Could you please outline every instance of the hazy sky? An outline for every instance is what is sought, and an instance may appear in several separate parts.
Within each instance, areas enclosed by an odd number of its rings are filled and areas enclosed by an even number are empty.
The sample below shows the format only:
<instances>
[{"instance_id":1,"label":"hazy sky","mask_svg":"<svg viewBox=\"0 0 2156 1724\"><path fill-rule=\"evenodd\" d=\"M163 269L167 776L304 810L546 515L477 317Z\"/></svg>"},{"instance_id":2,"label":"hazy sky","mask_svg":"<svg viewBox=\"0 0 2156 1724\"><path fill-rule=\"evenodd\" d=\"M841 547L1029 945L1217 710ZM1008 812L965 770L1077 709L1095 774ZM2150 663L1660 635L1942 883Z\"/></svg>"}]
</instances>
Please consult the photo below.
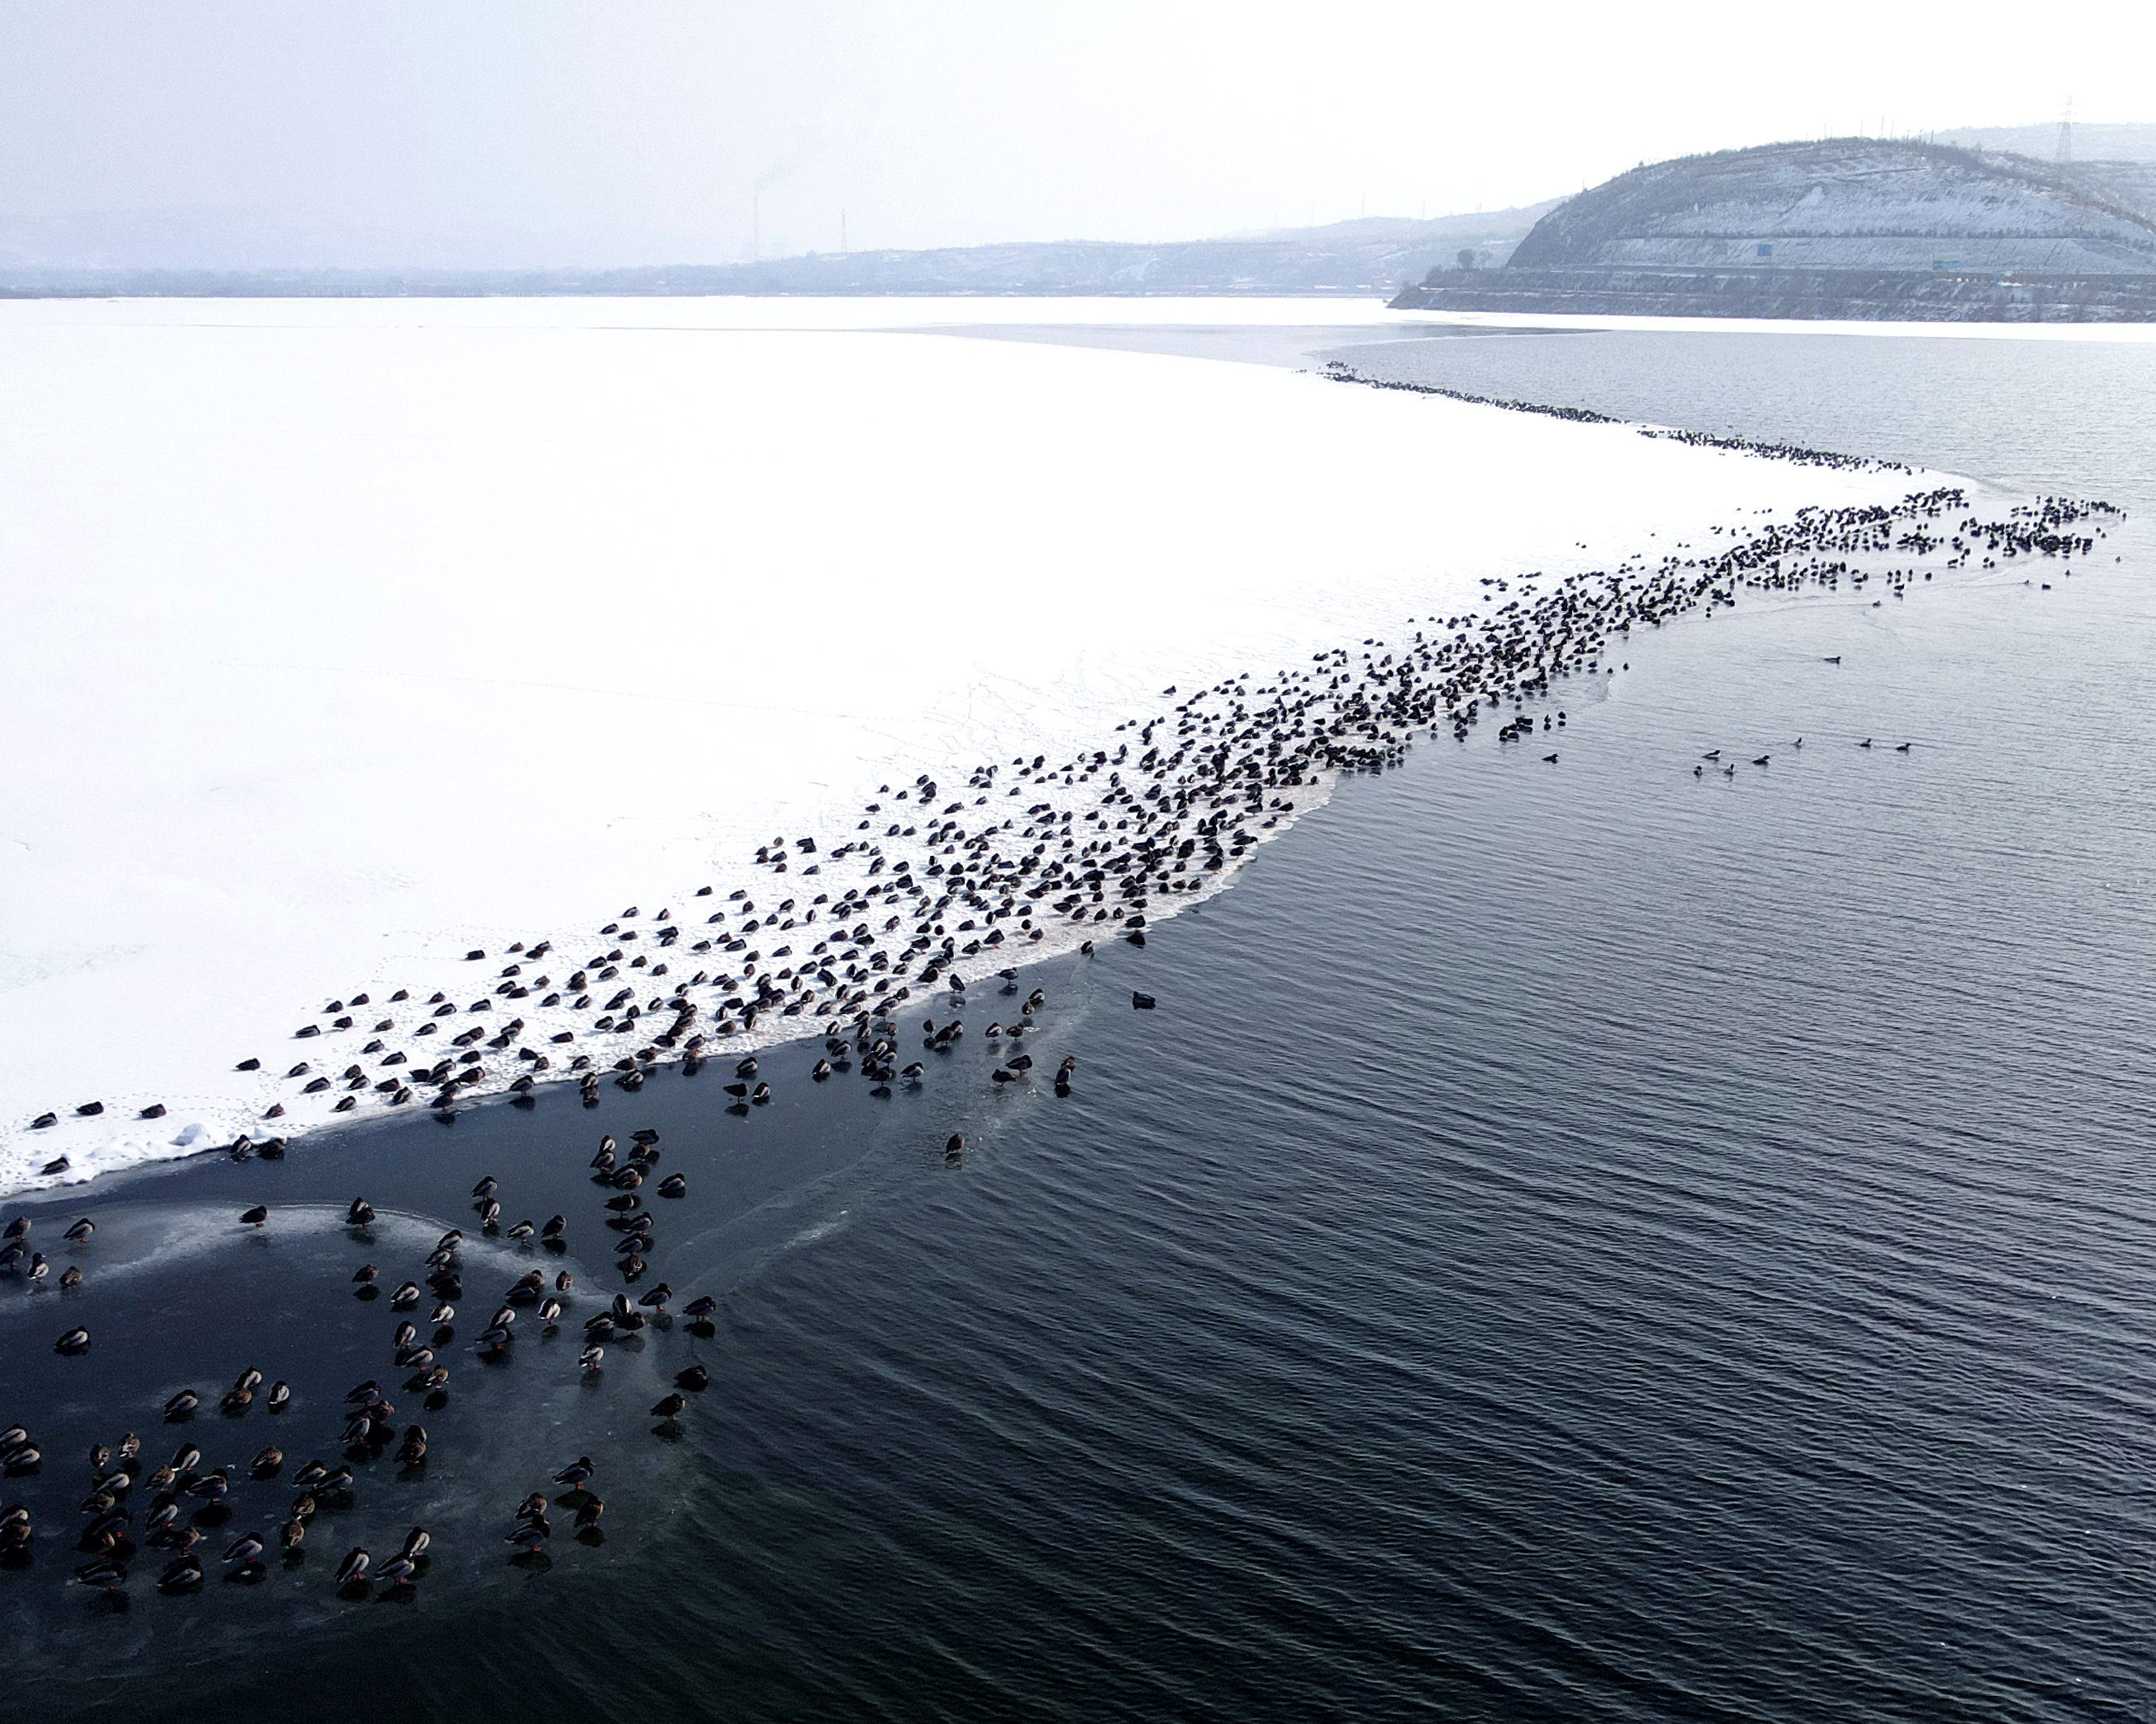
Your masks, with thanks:
<instances>
[{"instance_id":1,"label":"hazy sky","mask_svg":"<svg viewBox=\"0 0 2156 1724\"><path fill-rule=\"evenodd\" d=\"M1644 159L1799 136L2055 121L2070 95L2082 120L2156 120L2148 1L2037 6L1835 0L1767 8L1715 3L1296 4L955 0L0 0L0 250L91 245L280 250L295 262L692 262L813 249L856 249L1054 238L1174 239L1376 213L1437 214L1573 192Z\"/></svg>"}]
</instances>

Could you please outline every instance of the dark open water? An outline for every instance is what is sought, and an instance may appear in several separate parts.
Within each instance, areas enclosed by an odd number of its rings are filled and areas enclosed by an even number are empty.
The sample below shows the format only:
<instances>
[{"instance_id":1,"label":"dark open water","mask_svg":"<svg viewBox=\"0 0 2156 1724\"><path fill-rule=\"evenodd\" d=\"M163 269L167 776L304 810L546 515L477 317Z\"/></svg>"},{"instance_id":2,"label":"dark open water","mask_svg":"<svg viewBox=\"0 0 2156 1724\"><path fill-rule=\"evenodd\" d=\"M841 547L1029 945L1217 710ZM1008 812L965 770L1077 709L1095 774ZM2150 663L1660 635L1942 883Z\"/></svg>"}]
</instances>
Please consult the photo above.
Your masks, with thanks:
<instances>
[{"instance_id":1,"label":"dark open water","mask_svg":"<svg viewBox=\"0 0 2156 1724\"><path fill-rule=\"evenodd\" d=\"M777 1104L730 1117L716 1068L583 1111L569 1098L301 1143L282 1167L206 1163L136 1174L34 1211L45 1249L71 1213L101 1218L80 1295L0 1293L0 1417L29 1423L52 1458L8 1490L48 1527L32 1569L0 1575L8 1716L481 1719L2064 1719L2156 1716L2150 1670L2156 1144L2156 746L2149 541L2131 523L2105 558L2045 591L2005 573L1942 578L1902 603L1816 594L1640 634L1599 698L1573 683L1559 767L1477 735L1342 788L1219 898L1132 947L1050 966L1037 1060L1082 1059L1072 1097L995 1090L977 1036L914 1096L808 1083L802 1049L767 1060ZM183 1436L228 1460L268 1442L331 1459L342 1390L386 1368L391 1313L346 1290L361 1260L400 1280L490 1171L509 1219L566 1212L581 1284L613 1243L583 1166L599 1131L652 1125L691 1193L659 1212L658 1276L723 1301L717 1335L613 1347L603 1385L578 1385L570 1335L487 1368L462 1353L423 1481L365 1467L352 1507L320 1518L305 1566L254 1588L160 1598L146 1555L122 1615L64 1586L88 1441L136 1425L153 1463ZM2151 351L1866 341L1830 365L1816 338L1568 336L1386 349L1425 379L1705 425L1781 435L2147 504ZM581 1547L559 1512L548 1572L511 1569L501 1537L516 1501L579 1451L598 1460L608 1541ZM437 1560L411 1603L338 1603L325 1575L351 1542L386 1556L414 1519L434 1528ZM162 1397L254 1366L299 1388L287 1413L155 1426ZM715 1378L670 1443L641 1414L691 1356ZM467 1338L523 1261L494 1246L468 1253ZM1744 381L1760 355L1815 380L1816 413ZM226 1533L281 1518L287 1490L244 1486ZM385 1213L371 1241L347 1238L329 1213L364 1193ZM1695 781L1691 763L1716 746L1773 765ZM228 1217L258 1198L279 1207L268 1239L236 1238ZM99 1337L89 1360L54 1359L50 1337L78 1320ZM130 1275L127 1259L184 1246L195 1255Z\"/></svg>"}]
</instances>

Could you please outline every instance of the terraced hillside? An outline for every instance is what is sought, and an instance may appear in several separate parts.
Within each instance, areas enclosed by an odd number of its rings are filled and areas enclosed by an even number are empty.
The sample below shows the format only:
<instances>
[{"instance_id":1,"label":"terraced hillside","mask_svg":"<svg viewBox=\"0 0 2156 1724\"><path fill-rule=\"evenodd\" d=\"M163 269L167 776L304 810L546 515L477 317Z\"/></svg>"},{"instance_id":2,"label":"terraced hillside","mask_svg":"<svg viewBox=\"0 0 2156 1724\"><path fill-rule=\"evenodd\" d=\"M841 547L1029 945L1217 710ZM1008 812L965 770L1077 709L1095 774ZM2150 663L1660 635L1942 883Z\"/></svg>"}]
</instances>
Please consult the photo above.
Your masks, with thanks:
<instances>
[{"instance_id":1,"label":"terraced hillside","mask_svg":"<svg viewBox=\"0 0 2156 1724\"><path fill-rule=\"evenodd\" d=\"M1761 262L1778 268L2005 270L2074 275L2156 272L2156 219L2119 200L2092 174L2013 156L1915 142L1850 139L1769 146L1656 163L1631 171L1567 201L1543 218L1511 256L1508 268L1716 268Z\"/></svg>"},{"instance_id":2,"label":"terraced hillside","mask_svg":"<svg viewBox=\"0 0 2156 1724\"><path fill-rule=\"evenodd\" d=\"M2156 320L2156 170L2143 162L2041 162L2029 157L1912 141L1846 138L1763 146L1645 165L1567 200L1541 219L1500 269L1435 269L1392 302L1403 308L1534 313L2028 321Z\"/></svg>"}]
</instances>

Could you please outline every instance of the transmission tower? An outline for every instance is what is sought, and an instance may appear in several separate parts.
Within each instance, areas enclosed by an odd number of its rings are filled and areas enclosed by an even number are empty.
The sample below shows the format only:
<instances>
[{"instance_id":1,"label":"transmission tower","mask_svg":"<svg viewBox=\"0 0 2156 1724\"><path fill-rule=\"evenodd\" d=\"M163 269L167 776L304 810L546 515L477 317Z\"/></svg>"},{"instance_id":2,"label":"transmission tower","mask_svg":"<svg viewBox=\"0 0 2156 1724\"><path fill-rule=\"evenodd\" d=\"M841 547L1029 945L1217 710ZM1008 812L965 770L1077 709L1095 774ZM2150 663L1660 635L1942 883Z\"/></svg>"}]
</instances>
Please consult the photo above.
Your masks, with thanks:
<instances>
[{"instance_id":1,"label":"transmission tower","mask_svg":"<svg viewBox=\"0 0 2156 1724\"><path fill-rule=\"evenodd\" d=\"M2073 160L2072 146L2072 114L2073 102L2071 95L2067 100L2059 130L2056 150L2056 160L2062 164L2071 163Z\"/></svg>"}]
</instances>

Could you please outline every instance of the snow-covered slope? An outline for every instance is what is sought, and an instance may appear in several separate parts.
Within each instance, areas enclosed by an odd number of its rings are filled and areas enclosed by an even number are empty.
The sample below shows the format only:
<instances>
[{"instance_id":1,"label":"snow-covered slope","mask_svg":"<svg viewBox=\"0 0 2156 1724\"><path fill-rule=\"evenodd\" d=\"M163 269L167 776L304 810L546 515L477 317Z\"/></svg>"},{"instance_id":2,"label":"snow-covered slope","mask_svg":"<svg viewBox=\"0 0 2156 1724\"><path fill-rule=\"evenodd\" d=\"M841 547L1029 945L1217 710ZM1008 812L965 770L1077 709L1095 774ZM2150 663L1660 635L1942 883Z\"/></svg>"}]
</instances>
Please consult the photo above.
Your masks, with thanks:
<instances>
[{"instance_id":1,"label":"snow-covered slope","mask_svg":"<svg viewBox=\"0 0 2156 1724\"><path fill-rule=\"evenodd\" d=\"M771 888L752 854L776 837L850 838L879 788L1044 752L1057 760L1173 706L1160 690L1296 663L1419 615L1480 603L1479 578L1669 543L1745 512L1900 495L1905 478L1828 473L1251 366L862 329L899 322L980 324L993 307L586 300L0 305L0 575L8 593L0 764L0 1189L65 1153L72 1176L254 1131L272 1096L291 1104L280 1131L327 1120L334 1093L301 1101L276 1080L291 1061L349 1059L336 1036L295 1042L332 999L492 992L505 947L544 939L582 946L628 906L687 916L700 889ZM1204 321L1214 309L1147 303L1141 315Z\"/></svg>"},{"instance_id":2,"label":"snow-covered slope","mask_svg":"<svg viewBox=\"0 0 2156 1724\"><path fill-rule=\"evenodd\" d=\"M2156 271L2156 220L2106 196L2097 183L2024 158L1896 141L1845 139L1763 146L1647 165L1579 194L1547 215L1512 254L1512 268L1718 267L1754 262L1782 267L1929 270L1936 266L2064 274Z\"/></svg>"}]
</instances>

